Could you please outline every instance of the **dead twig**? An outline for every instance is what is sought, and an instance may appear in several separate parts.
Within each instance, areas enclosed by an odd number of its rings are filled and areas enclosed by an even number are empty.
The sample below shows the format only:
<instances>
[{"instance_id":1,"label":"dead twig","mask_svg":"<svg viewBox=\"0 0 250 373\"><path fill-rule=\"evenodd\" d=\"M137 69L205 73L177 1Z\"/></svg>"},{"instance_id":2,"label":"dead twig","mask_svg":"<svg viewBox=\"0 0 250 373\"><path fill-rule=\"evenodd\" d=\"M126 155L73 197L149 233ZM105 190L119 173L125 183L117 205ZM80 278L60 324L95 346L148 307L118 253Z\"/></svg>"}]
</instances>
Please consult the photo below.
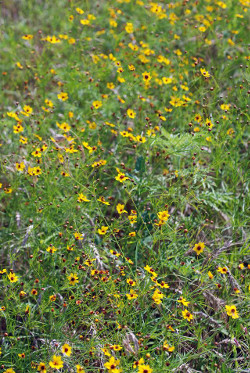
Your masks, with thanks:
<instances>
[{"instance_id":1,"label":"dead twig","mask_svg":"<svg viewBox=\"0 0 250 373\"><path fill-rule=\"evenodd\" d=\"M129 331L131 332L126 333L124 340L123 338L123 343L125 350L126 354L129 355L132 353L132 354L137 355L139 349L139 345L138 341L133 332Z\"/></svg>"},{"instance_id":2,"label":"dead twig","mask_svg":"<svg viewBox=\"0 0 250 373\"><path fill-rule=\"evenodd\" d=\"M210 263L218 257L222 252L226 251L230 248L234 246L242 245L244 243L242 242L237 242L233 243L232 241L228 241L225 245L217 250L214 250L204 261L202 265L203 268L210 260Z\"/></svg>"},{"instance_id":3,"label":"dead twig","mask_svg":"<svg viewBox=\"0 0 250 373\"><path fill-rule=\"evenodd\" d=\"M201 316L207 319L212 323L217 326L218 326L222 325L216 320L210 316L204 313L205 312L197 311L199 312L194 312L195 315L200 316Z\"/></svg>"},{"instance_id":4,"label":"dead twig","mask_svg":"<svg viewBox=\"0 0 250 373\"><path fill-rule=\"evenodd\" d=\"M242 292L242 290L239 284L232 274L231 273L227 266L226 269L227 267L227 277L231 286L232 290L234 291L236 288L241 294Z\"/></svg>"}]
</instances>

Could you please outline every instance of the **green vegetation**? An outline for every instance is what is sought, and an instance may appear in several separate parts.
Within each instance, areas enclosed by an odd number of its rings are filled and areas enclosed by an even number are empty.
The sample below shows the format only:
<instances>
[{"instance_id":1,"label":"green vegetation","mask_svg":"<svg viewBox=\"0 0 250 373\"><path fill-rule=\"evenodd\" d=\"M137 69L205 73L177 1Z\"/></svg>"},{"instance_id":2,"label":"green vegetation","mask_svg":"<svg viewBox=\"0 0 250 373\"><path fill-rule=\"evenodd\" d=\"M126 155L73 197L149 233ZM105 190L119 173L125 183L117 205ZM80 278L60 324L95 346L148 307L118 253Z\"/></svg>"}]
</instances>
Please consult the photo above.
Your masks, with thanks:
<instances>
[{"instance_id":1,"label":"green vegetation","mask_svg":"<svg viewBox=\"0 0 250 373\"><path fill-rule=\"evenodd\" d=\"M212 372L249 372L249 331L250 257L248 232L249 220L248 133L248 48L249 0L148 2L144 0L56 1L6 0L1 3L1 129L0 142L1 158L0 193L1 199L0 232L1 236L0 267L0 373L35 372L117 373Z\"/></svg>"}]
</instances>

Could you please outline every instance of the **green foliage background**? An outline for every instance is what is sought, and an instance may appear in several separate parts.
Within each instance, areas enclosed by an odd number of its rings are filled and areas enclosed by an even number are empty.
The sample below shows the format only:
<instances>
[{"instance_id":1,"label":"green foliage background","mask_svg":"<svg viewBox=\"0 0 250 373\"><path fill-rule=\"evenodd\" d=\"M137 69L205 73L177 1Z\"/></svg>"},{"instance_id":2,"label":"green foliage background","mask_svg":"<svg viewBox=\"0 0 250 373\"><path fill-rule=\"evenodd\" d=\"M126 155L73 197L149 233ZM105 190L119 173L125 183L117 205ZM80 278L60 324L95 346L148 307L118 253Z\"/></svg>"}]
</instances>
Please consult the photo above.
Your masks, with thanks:
<instances>
[{"instance_id":1,"label":"green foliage background","mask_svg":"<svg viewBox=\"0 0 250 373\"><path fill-rule=\"evenodd\" d=\"M75 372L77 363L87 372L144 372L132 364L143 357L149 372L247 372L249 357L249 278L250 262L249 243L248 108L249 14L247 1L187 1L154 3L143 1L65 1L12 1L1 3L1 101L1 160L0 193L1 275L0 316L1 372L32 372L44 361L48 373L55 370L48 365L54 355L61 356L65 366L59 371ZM115 371L104 366L110 358L102 351L104 347L121 362ZM233 319L226 313L225 305L235 305L240 318ZM61 347L65 342L73 348L70 357L62 356ZM164 296L159 305L153 300L154 289L161 290ZM193 249L198 242L205 242L205 250L198 256ZM158 213L167 210L170 218L161 226ZM157 274L158 285L144 268L149 265ZM78 276L79 282L71 286L68 278L72 272ZM187 308L193 316L192 322L183 317L182 311ZM41 173L33 177L28 170L33 167L40 167ZM176 348L172 353L162 347L165 341ZM69 123L70 128L67 133L56 124ZM22 120L23 131L15 134L15 126ZM25 104L32 108L31 115L22 114ZM136 224L131 225L127 215L137 215ZM118 214L117 204L122 203L127 212ZM12 283L7 275L13 273L18 276L18 281ZM131 288L138 294L136 299L128 299ZM186 308L178 301L182 295L189 303ZM43 146L41 157L35 157L32 153ZM58 98L61 91L69 95L64 102ZM115 178L122 173L128 178L121 183ZM103 226L109 228L104 236L97 231ZM152 76L148 83L142 79L145 72ZM133 33L126 31L127 23L133 23ZM81 193L87 197L88 202L78 202ZM94 109L93 101L101 101L101 108ZM135 119L128 116L128 109L135 111ZM104 166L92 166L101 160L107 161ZM169 85L162 82L164 77L173 79ZM21 173L17 169L16 163L25 165ZM132 288L126 279L132 279L137 283ZM169 288L159 287L161 281L167 282ZM119 352L112 349L115 344L123 347ZM49 36L58 38L59 42L51 43ZM227 269L225 275L217 271L219 267ZM52 246L57 249L52 255L47 249ZM209 73L206 79L202 74L202 68ZM113 83L115 87L109 90L106 83ZM80 240L75 240L74 233L80 233ZM80 24L82 19L90 21L87 25ZM99 202L102 196L110 205ZM78 6L85 12L79 15ZM44 100L52 101L51 108ZM121 65L123 72L116 72Z\"/></svg>"}]
</instances>

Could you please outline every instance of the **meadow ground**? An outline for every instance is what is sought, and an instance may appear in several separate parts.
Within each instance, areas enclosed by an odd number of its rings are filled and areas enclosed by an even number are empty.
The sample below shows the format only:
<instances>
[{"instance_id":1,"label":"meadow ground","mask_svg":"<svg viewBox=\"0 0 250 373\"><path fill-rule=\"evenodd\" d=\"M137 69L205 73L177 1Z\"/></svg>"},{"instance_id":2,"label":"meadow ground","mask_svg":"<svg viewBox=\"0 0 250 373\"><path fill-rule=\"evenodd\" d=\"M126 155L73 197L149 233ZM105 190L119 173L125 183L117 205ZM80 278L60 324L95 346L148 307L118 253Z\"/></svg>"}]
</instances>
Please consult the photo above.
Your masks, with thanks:
<instances>
[{"instance_id":1,"label":"meadow ground","mask_svg":"<svg viewBox=\"0 0 250 373\"><path fill-rule=\"evenodd\" d=\"M249 372L249 306L250 282L248 158L247 137L248 123L249 0L163 1L159 3L142 0L53 0L3 0L1 4L1 101L1 132L0 137L1 165L0 186L1 206L0 231L1 235L0 268L0 373L59 372L85 373Z\"/></svg>"}]
</instances>

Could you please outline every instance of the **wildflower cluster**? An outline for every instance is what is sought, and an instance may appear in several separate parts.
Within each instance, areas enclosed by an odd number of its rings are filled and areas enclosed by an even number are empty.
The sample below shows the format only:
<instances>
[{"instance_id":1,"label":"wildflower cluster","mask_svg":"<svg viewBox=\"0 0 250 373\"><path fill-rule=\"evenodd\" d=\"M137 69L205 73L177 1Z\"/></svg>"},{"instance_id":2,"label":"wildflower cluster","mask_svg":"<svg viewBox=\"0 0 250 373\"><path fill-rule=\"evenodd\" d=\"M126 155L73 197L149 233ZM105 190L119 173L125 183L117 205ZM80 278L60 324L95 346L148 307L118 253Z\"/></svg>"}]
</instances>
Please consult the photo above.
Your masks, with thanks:
<instances>
[{"instance_id":1,"label":"wildflower cluster","mask_svg":"<svg viewBox=\"0 0 250 373\"><path fill-rule=\"evenodd\" d=\"M1 125L0 144L1 156L0 195L1 199L0 330L0 373L39 372L65 372L154 373L186 371L214 372L247 371L249 362L249 320L250 266L247 211L248 205L248 163L247 138L249 89L247 85L249 53L247 49L248 1L196 1L154 2L142 0L118 0L86 2L59 0L55 2L7 2L2 3L2 43L3 57L1 65Z\"/></svg>"}]
</instances>

